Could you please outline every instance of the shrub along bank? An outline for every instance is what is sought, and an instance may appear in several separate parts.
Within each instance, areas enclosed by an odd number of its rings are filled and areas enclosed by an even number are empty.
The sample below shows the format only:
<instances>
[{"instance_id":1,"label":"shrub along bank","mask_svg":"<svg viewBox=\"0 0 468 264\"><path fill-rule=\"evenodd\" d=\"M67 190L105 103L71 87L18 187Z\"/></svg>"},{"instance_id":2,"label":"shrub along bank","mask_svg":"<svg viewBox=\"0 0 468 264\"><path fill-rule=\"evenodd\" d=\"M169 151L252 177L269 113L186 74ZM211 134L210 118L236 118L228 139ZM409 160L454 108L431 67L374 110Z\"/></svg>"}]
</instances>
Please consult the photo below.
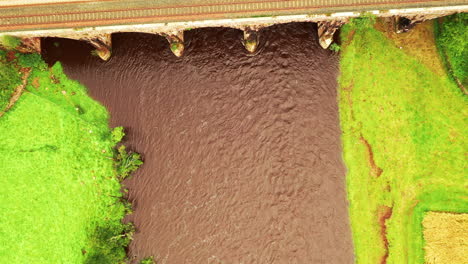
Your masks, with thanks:
<instances>
[{"instance_id":1,"label":"shrub along bank","mask_svg":"<svg viewBox=\"0 0 468 264\"><path fill-rule=\"evenodd\" d=\"M122 224L121 220L130 207L121 196L121 178L118 174L127 175L141 163L137 154L127 153L122 150L118 153L115 147L124 135L122 129L118 128L112 133L108 126L108 114L106 109L88 96L85 87L65 76L59 63L50 68L44 63L38 54L25 55L0 50L0 110L5 108L14 90L21 82L22 72L30 70L23 93L12 107L0 117L0 213L0 263L122 263L126 257L125 248L129 242L133 233L133 226ZM122 155L128 159L123 161Z\"/></svg>"},{"instance_id":2,"label":"shrub along bank","mask_svg":"<svg viewBox=\"0 0 468 264\"><path fill-rule=\"evenodd\" d=\"M466 134L467 98L447 75L438 74L424 64L373 27L374 19L365 18L355 20L342 28L341 68L339 101L344 157L348 169L347 187L350 204L350 215L357 263L424 263L422 227L422 218L427 211L468 212L468 192L466 188L465 155L467 143ZM438 59L436 54L425 54Z\"/></svg>"},{"instance_id":3,"label":"shrub along bank","mask_svg":"<svg viewBox=\"0 0 468 264\"><path fill-rule=\"evenodd\" d=\"M442 57L450 73L466 87L468 84L468 41L467 43L468 35L468 13L460 13L451 16L445 17L438 22L435 27L436 37L436 41Z\"/></svg>"},{"instance_id":4,"label":"shrub along bank","mask_svg":"<svg viewBox=\"0 0 468 264\"><path fill-rule=\"evenodd\" d=\"M18 68L13 66L13 62L7 60L6 52L3 52L0 57L0 82L1 86L0 91L0 113L3 113L6 109L9 103L9 101L13 94L15 90L21 83L21 75Z\"/></svg>"}]
</instances>

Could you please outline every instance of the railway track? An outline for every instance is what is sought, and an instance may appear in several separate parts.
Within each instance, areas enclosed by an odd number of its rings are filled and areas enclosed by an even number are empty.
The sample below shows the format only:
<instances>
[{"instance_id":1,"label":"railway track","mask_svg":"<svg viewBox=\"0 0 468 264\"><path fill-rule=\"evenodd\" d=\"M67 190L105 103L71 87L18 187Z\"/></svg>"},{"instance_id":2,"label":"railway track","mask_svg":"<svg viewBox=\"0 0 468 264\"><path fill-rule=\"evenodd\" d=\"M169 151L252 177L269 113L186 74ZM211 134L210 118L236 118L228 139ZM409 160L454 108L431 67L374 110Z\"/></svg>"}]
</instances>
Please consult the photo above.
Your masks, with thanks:
<instances>
[{"instance_id":1,"label":"railway track","mask_svg":"<svg viewBox=\"0 0 468 264\"><path fill-rule=\"evenodd\" d=\"M204 20L229 19L252 17L279 16L305 14L330 14L340 12L360 12L374 10L445 7L449 6L456 7L468 4L468 0L452 0L448 1L432 0L285 0L206 0L180 1L176 4L172 1L123 0L79 1L61 0L43 1L35 0L31 1L19 0L14 1L0 0L0 32L31 30L38 30L62 28L73 28L154 23L165 23Z\"/></svg>"}]
</instances>

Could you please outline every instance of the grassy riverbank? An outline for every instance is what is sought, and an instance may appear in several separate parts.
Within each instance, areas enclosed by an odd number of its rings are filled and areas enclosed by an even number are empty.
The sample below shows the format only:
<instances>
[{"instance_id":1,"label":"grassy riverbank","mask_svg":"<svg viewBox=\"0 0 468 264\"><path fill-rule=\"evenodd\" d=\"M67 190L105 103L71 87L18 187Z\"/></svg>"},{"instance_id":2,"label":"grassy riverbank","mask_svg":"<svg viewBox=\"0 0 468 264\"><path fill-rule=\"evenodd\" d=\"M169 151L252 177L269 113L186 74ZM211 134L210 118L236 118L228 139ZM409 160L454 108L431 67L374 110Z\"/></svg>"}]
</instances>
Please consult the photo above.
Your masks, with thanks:
<instances>
[{"instance_id":1,"label":"grassy riverbank","mask_svg":"<svg viewBox=\"0 0 468 264\"><path fill-rule=\"evenodd\" d=\"M30 75L25 81L24 91L12 108L5 112L0 119L0 183L2 187L0 193L0 263L117 263L125 258L125 247L129 241L130 228L120 223L126 209L121 200L120 184L114 165L114 147L118 138L113 137L108 125L108 114L105 108L90 98L81 84L66 78L59 63L49 69L38 54L21 55L10 52L0 51L0 76L2 84L0 104L4 110L13 91L22 83L21 78L30 68Z\"/></svg>"},{"instance_id":2,"label":"grassy riverbank","mask_svg":"<svg viewBox=\"0 0 468 264\"><path fill-rule=\"evenodd\" d=\"M426 211L468 212L468 206L465 176L466 127L467 99L456 85L441 68L438 54L430 49L417 49L418 40L410 34L398 38L409 38L404 41L393 39L375 28L371 19L359 19L343 27L341 32L342 42L340 88L340 114L343 133L344 157L348 169L347 180L348 196L350 200L350 213L357 263L420 263L424 263L422 219ZM434 41L430 32L427 41Z\"/></svg>"}]
</instances>

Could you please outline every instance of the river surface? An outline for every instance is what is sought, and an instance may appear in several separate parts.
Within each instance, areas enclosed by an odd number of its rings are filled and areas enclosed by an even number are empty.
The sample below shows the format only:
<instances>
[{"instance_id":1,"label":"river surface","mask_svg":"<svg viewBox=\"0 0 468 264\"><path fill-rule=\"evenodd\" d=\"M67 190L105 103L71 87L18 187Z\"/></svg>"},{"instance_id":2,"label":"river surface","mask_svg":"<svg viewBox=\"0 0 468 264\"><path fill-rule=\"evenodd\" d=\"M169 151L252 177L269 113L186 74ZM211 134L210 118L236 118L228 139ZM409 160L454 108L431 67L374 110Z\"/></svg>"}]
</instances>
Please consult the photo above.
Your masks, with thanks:
<instances>
[{"instance_id":1,"label":"river surface","mask_svg":"<svg viewBox=\"0 0 468 264\"><path fill-rule=\"evenodd\" d=\"M158 264L203 263L354 263L345 186L345 169L342 159L337 101L338 56L319 47L314 23L298 23L270 27L261 32L261 51L254 55L248 55L241 44L242 32L234 29L216 28L191 30L186 33L187 49L182 59L173 56L165 39L156 35L133 33L113 34L113 55L107 63L91 55L91 47L80 41L50 38L43 41L43 55L49 63L61 61L67 74L87 86L91 95L111 112L111 126L126 126L128 135L125 145L143 155L145 163L125 185L129 188L129 199L134 203L134 213L126 220L135 222L137 232L129 248L129 256L136 261L152 254Z\"/></svg>"}]
</instances>

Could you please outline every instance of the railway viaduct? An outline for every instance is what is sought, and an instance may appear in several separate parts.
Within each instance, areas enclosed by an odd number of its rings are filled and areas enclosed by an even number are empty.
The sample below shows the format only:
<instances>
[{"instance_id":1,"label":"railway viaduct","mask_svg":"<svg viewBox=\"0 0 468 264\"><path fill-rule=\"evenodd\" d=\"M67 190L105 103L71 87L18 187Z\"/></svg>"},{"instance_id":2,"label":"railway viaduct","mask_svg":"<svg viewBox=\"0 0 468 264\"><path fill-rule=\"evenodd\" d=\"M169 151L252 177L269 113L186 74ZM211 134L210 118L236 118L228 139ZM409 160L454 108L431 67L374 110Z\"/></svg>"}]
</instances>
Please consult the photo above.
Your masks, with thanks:
<instances>
[{"instance_id":1,"label":"railway viaduct","mask_svg":"<svg viewBox=\"0 0 468 264\"><path fill-rule=\"evenodd\" d=\"M171 49L176 56L182 56L184 48L184 31L195 28L210 27L230 27L244 30L244 46L251 52L255 51L258 38L258 30L269 25L292 22L318 22L320 43L325 49L331 44L335 31L350 19L368 13L381 17L388 17L394 19L397 32L406 31L419 22L455 13L468 11L468 0L300 0L0 0L0 35L12 35L22 39L21 50L26 51L40 51L40 37L61 37L86 41L95 47L98 55L105 60L109 59L111 52L111 34L117 32L138 32L164 35L169 42Z\"/></svg>"}]
</instances>

